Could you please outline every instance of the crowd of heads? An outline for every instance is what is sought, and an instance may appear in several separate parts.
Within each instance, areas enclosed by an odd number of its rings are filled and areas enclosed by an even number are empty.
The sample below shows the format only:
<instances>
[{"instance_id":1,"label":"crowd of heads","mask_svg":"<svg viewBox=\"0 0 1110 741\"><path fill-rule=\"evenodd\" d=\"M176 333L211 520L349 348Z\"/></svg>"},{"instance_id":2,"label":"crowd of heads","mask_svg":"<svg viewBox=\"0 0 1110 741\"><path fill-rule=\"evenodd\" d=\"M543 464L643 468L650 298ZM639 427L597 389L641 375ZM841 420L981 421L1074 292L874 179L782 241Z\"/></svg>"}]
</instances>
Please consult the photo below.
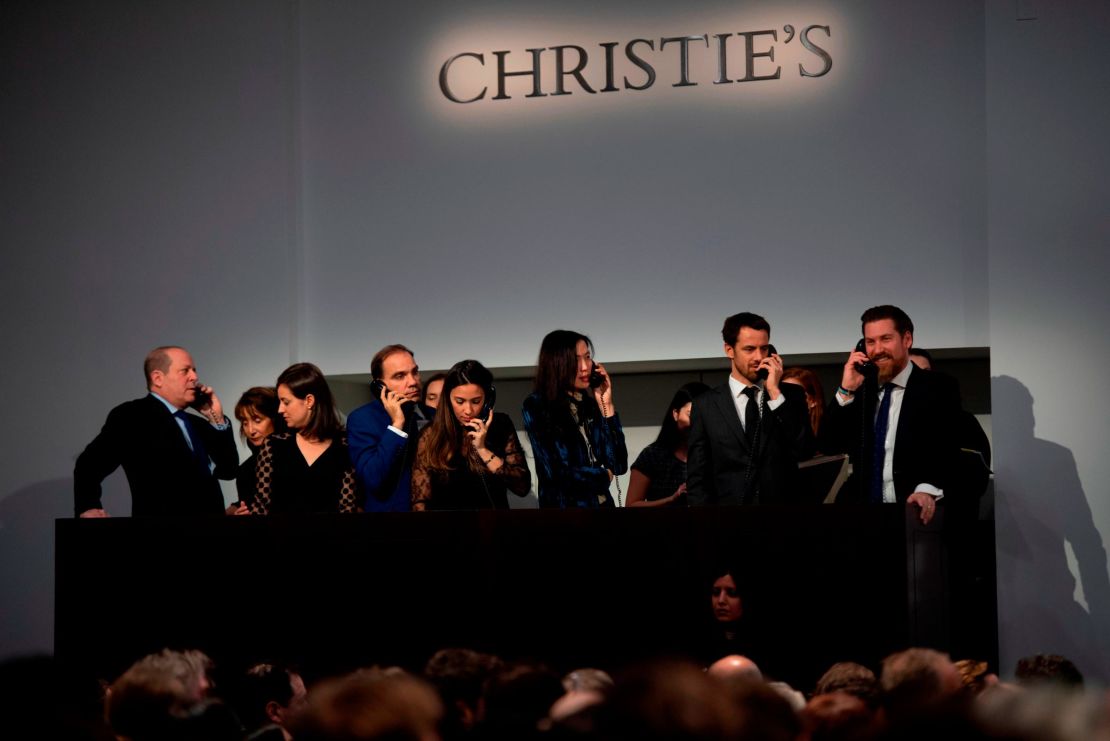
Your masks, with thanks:
<instances>
[{"instance_id":1,"label":"crowd of heads","mask_svg":"<svg viewBox=\"0 0 1110 741\"><path fill-rule=\"evenodd\" d=\"M1110 694L1085 690L1077 668L1061 656L1039 655L1020 659L1014 682L1002 682L979 661L952 662L947 654L927 648L909 648L886 657L877 674L866 666L846 661L831 666L812 688L796 689L763 674L750 657L727 655L705 667L684 660L663 658L625 666L614 674L587 666L562 674L536 661L507 661L489 653L450 647L433 654L419 671L373 667L315 680L309 688L295 668L261 663L237 674L219 673L220 682L213 681L213 663L200 651L163 651L140 659L109 684L80 683L52 659L17 659L0 664L7 727L22 737L156 741L245 740L349 741L377 739L395 741L513 740L650 741L654 739L704 741L853 741L944 738L1067 741L1110 739Z\"/></svg>"}]
</instances>

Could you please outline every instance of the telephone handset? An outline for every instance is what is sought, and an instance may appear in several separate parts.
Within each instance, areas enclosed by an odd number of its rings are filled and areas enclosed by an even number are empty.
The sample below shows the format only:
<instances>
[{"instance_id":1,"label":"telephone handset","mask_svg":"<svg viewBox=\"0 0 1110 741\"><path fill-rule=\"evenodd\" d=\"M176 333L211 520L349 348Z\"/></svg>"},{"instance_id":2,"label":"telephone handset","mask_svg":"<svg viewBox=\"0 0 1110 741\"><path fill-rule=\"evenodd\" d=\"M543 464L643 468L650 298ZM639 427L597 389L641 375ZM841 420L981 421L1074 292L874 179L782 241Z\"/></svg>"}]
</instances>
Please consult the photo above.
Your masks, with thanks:
<instances>
[{"instance_id":1,"label":"telephone handset","mask_svg":"<svg viewBox=\"0 0 1110 741\"><path fill-rule=\"evenodd\" d=\"M604 376L596 370L596 363L593 364L589 378L589 386L591 389L595 389L601 386L604 382Z\"/></svg>"},{"instance_id":2,"label":"telephone handset","mask_svg":"<svg viewBox=\"0 0 1110 741\"><path fill-rule=\"evenodd\" d=\"M862 362L857 362L855 365L855 370L859 373L866 376L875 373L876 369L873 362L869 360ZM862 337L857 343L854 351L866 353L866 340Z\"/></svg>"},{"instance_id":3,"label":"telephone handset","mask_svg":"<svg viewBox=\"0 0 1110 741\"><path fill-rule=\"evenodd\" d=\"M764 367L759 369L756 375L757 381L766 381L769 374L768 369ZM778 354L777 350L773 344L769 344L767 348L768 352L768 356Z\"/></svg>"},{"instance_id":4,"label":"telephone handset","mask_svg":"<svg viewBox=\"0 0 1110 741\"><path fill-rule=\"evenodd\" d=\"M198 380L195 385L194 392L195 390L194 401L189 405L198 410L211 404L212 400L211 394L204 393L201 389L202 385Z\"/></svg>"},{"instance_id":5,"label":"telephone handset","mask_svg":"<svg viewBox=\"0 0 1110 741\"><path fill-rule=\"evenodd\" d=\"M496 404L496 387L491 384L485 391L485 399L479 415L483 421L487 421Z\"/></svg>"}]
</instances>

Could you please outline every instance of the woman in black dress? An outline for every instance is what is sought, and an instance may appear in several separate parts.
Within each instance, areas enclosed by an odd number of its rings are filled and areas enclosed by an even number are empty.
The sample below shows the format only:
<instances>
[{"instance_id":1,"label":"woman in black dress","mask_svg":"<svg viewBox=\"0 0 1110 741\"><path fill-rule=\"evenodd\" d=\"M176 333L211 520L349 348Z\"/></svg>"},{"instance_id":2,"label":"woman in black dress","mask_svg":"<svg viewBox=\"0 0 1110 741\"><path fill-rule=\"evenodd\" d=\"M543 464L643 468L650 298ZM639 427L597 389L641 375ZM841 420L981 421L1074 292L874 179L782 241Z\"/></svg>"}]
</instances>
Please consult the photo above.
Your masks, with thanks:
<instances>
[{"instance_id":1,"label":"woman in black dress","mask_svg":"<svg viewBox=\"0 0 1110 741\"><path fill-rule=\"evenodd\" d=\"M507 415L493 411L495 392L492 374L476 360L464 360L452 367L445 377L439 404L433 422L422 434L418 444L412 479L412 510L508 509L507 491L524 497L530 489L530 474L512 421Z\"/></svg>"},{"instance_id":2,"label":"woman in black dress","mask_svg":"<svg viewBox=\"0 0 1110 741\"><path fill-rule=\"evenodd\" d=\"M695 397L708 390L708 386L699 382L691 382L680 387L673 397L666 413L657 439L643 450L632 465L627 497L627 506L674 506L683 503L686 487L686 465L692 404Z\"/></svg>"},{"instance_id":3,"label":"woman in black dress","mask_svg":"<svg viewBox=\"0 0 1110 741\"><path fill-rule=\"evenodd\" d=\"M273 435L264 442L257 455L256 474L257 480L256 495L249 508L255 514L322 512L354 512L358 503L355 475L349 456L343 427L329 387L320 369L309 363L298 363L285 370L277 379L276 387L280 413L293 434Z\"/></svg>"}]
</instances>

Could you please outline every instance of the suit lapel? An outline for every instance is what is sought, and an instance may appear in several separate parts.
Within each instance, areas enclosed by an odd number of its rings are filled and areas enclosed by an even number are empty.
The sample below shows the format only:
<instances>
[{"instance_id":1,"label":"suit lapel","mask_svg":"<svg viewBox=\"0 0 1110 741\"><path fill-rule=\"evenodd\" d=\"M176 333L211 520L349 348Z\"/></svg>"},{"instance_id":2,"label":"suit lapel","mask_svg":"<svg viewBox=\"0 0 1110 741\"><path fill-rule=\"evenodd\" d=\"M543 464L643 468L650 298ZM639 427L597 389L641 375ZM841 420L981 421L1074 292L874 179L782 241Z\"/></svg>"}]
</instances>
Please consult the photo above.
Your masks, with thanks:
<instances>
[{"instance_id":1,"label":"suit lapel","mask_svg":"<svg viewBox=\"0 0 1110 741\"><path fill-rule=\"evenodd\" d=\"M181 459L190 461L193 459L192 452L176 419L164 404L152 395L147 396L152 415L158 420L158 424L164 438Z\"/></svg>"},{"instance_id":2,"label":"suit lapel","mask_svg":"<svg viewBox=\"0 0 1110 741\"><path fill-rule=\"evenodd\" d=\"M748 452L748 443L733 400L731 396L731 389L727 382L723 386L717 387L714 399L720 413L725 420L727 425L736 437L742 449Z\"/></svg>"}]
</instances>

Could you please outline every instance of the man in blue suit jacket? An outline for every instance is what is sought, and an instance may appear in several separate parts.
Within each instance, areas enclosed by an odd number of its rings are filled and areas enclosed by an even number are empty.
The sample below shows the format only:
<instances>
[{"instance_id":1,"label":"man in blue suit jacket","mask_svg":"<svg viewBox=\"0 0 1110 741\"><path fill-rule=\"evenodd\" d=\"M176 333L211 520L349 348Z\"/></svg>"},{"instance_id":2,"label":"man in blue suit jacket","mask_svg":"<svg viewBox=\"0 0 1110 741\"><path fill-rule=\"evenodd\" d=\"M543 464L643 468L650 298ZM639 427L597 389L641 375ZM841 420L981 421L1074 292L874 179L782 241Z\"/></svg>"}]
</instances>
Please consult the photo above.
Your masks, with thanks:
<instances>
[{"instance_id":1,"label":"man in blue suit jacket","mask_svg":"<svg viewBox=\"0 0 1110 741\"><path fill-rule=\"evenodd\" d=\"M123 403L110 412L102 430L78 457L74 472L75 510L80 517L108 517L101 503L101 482L122 464L132 492L132 515L224 514L224 502L218 479L234 480L238 466L238 454L229 420L224 414L221 403L211 388L198 384L194 362L187 351L174 345L152 349L143 364L150 394L143 398ZM193 407L200 415L185 412L186 407Z\"/></svg>"},{"instance_id":2,"label":"man in blue suit jacket","mask_svg":"<svg viewBox=\"0 0 1110 741\"><path fill-rule=\"evenodd\" d=\"M347 419L347 436L351 460L361 485L366 493L365 512L411 511L411 475L419 432L432 420L435 410L420 403L421 390L419 369L410 350L401 344L387 345L376 353L371 363L371 376L384 384L379 398L354 410Z\"/></svg>"}]
</instances>

